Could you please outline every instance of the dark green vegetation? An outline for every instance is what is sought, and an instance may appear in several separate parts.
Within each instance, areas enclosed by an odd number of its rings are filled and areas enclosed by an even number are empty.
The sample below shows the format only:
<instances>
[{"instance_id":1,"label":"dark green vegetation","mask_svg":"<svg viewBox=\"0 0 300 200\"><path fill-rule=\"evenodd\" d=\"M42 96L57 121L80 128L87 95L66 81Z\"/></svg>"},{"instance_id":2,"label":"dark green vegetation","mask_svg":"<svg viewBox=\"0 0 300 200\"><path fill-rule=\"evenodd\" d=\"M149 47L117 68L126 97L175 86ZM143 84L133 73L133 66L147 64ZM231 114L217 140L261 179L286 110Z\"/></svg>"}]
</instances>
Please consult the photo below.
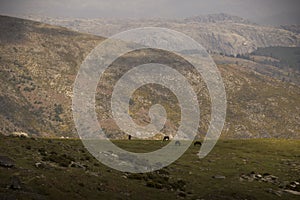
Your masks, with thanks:
<instances>
[{"instance_id":1,"label":"dark green vegetation","mask_svg":"<svg viewBox=\"0 0 300 200\"><path fill-rule=\"evenodd\" d=\"M209 199L297 199L300 197L283 191L288 188L288 183L298 180L300 176L300 140L292 140L262 139L244 140L220 140L210 154L205 159L199 159L196 155L200 148L191 146L181 158L169 166L155 172L143 174L134 174L124 173L110 169L99 162L88 153L79 140L68 140L17 138L0 136L0 156L6 156L14 161L14 168L0 166L0 199L121 199ZM161 141L142 141L138 140L126 141L117 140L113 142L121 147L133 151L148 151L159 148L163 145ZM278 177L271 182L260 179L248 180L240 178L252 173L252 171L265 177L269 174Z\"/></svg>"},{"instance_id":2,"label":"dark green vegetation","mask_svg":"<svg viewBox=\"0 0 300 200\"><path fill-rule=\"evenodd\" d=\"M300 47L268 47L264 48L259 48L251 54L255 55L264 56L274 58L279 60L278 66L286 66L294 69L300 71ZM270 61L270 64L274 64L275 63Z\"/></svg>"}]
</instances>

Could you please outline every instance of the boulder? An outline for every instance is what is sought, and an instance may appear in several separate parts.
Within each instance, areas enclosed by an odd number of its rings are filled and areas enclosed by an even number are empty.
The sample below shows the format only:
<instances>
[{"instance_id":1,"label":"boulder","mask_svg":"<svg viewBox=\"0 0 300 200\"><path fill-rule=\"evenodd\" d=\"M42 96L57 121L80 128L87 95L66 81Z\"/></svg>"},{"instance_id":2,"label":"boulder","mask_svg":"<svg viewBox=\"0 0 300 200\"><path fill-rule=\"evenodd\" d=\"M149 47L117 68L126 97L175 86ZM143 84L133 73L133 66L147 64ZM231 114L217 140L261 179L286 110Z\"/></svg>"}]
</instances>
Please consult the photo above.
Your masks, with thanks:
<instances>
[{"instance_id":1,"label":"boulder","mask_svg":"<svg viewBox=\"0 0 300 200\"><path fill-rule=\"evenodd\" d=\"M22 132L13 132L11 135L16 137L29 138L29 137L28 133Z\"/></svg>"}]
</instances>

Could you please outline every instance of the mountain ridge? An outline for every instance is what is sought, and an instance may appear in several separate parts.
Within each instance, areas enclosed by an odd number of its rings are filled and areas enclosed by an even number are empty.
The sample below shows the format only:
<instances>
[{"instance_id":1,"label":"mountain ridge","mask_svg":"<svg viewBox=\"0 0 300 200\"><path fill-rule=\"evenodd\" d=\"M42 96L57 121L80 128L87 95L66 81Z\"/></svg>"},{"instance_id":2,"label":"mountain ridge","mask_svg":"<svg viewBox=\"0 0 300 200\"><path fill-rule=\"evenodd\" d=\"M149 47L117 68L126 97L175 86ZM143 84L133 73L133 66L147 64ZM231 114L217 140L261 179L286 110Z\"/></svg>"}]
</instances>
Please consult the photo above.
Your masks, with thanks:
<instances>
[{"instance_id":1,"label":"mountain ridge","mask_svg":"<svg viewBox=\"0 0 300 200\"><path fill-rule=\"evenodd\" d=\"M279 46L300 46L300 34L280 27L265 26L256 24L242 18L232 15L222 13L220 14L202 15L183 19L178 19L174 20L170 19L124 19L83 19L61 18L56 18L32 16L27 16L27 18L55 25L59 25L74 30L100 36L109 37L114 34L131 29L145 27L160 27L172 29L186 34L194 39L200 44L204 46L209 52L221 53L225 55L231 55L236 56L239 54L248 54L260 47Z\"/></svg>"}]
</instances>

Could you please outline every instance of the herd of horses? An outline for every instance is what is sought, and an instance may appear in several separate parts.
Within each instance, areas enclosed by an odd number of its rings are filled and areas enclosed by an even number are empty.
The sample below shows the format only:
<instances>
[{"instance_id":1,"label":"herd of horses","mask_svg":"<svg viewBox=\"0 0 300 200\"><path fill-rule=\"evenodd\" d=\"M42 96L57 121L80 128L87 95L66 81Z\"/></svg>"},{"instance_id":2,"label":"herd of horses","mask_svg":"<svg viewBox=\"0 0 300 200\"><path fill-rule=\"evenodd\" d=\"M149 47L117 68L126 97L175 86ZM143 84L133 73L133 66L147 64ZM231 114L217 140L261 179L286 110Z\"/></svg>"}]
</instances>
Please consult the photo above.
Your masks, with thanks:
<instances>
[{"instance_id":1,"label":"herd of horses","mask_svg":"<svg viewBox=\"0 0 300 200\"><path fill-rule=\"evenodd\" d=\"M203 144L199 141L195 141L194 144L194 146L200 146ZM162 141L169 141L170 139L170 137L168 136L164 136ZM179 140L175 141L175 146L180 146L181 144ZM132 136L130 135L128 135L128 140L131 140L132 138Z\"/></svg>"}]
</instances>

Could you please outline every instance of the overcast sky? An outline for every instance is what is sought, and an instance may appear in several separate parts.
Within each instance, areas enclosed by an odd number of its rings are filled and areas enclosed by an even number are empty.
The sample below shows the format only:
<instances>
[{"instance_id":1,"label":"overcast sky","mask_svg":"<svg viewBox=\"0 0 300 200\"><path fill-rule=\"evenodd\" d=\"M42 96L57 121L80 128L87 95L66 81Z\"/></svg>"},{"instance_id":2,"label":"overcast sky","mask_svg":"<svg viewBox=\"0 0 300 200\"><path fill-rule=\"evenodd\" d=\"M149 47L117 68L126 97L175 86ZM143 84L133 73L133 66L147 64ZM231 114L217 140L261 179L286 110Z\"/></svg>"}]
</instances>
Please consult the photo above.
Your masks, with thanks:
<instances>
[{"instance_id":1,"label":"overcast sky","mask_svg":"<svg viewBox=\"0 0 300 200\"><path fill-rule=\"evenodd\" d=\"M95 18L99 17L104 18L153 18L157 17L166 18L183 18L198 15L203 15L213 13L226 13L235 15L246 18L258 23L267 24L300 24L300 14L299 10L300 6L300 0L0 0L0 14L16 15L25 14L30 14L54 17L74 17Z\"/></svg>"}]
</instances>

